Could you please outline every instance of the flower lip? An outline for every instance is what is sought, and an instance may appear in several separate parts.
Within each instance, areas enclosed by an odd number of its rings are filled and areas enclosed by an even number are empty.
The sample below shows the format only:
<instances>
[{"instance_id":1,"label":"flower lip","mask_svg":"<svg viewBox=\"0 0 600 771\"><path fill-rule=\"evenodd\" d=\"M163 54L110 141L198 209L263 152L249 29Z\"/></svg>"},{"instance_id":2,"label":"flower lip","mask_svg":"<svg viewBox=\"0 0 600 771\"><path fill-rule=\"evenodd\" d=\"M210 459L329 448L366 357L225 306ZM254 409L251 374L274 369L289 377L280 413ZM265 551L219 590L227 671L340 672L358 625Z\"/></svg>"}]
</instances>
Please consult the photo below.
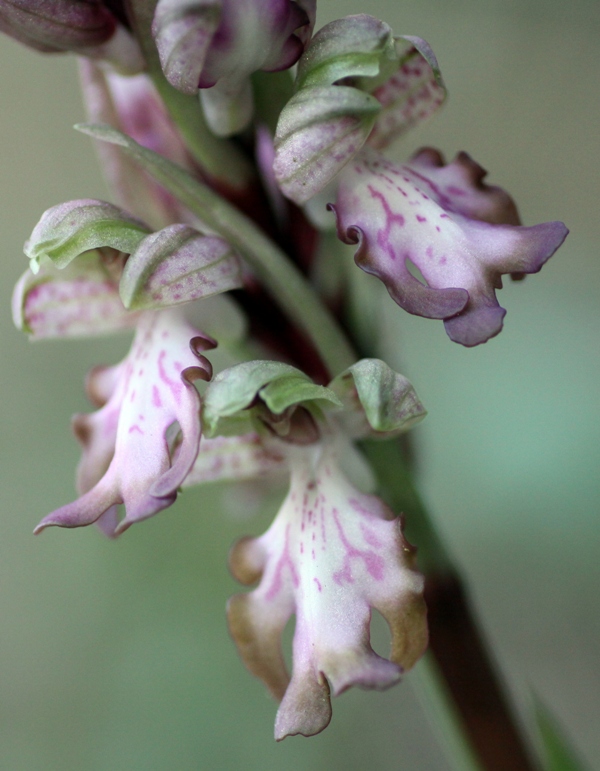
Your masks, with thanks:
<instances>
[{"instance_id":1,"label":"flower lip","mask_svg":"<svg viewBox=\"0 0 600 771\"><path fill-rule=\"evenodd\" d=\"M336 203L331 208L336 213L338 236L343 242L358 244L355 260L359 267L381 279L394 300L408 312L430 318L443 318L449 338L466 346L480 345L501 331L505 311L498 304L495 291L502 286L501 274L537 273L563 242L568 232L563 223L552 222L530 227L520 226L516 205L502 189L484 184L485 171L465 153L460 153L452 163L445 164L437 151L427 148L415 155L407 164L397 165L370 149L364 149L341 173ZM410 273L410 262L419 269L426 285Z\"/></svg>"}]
</instances>

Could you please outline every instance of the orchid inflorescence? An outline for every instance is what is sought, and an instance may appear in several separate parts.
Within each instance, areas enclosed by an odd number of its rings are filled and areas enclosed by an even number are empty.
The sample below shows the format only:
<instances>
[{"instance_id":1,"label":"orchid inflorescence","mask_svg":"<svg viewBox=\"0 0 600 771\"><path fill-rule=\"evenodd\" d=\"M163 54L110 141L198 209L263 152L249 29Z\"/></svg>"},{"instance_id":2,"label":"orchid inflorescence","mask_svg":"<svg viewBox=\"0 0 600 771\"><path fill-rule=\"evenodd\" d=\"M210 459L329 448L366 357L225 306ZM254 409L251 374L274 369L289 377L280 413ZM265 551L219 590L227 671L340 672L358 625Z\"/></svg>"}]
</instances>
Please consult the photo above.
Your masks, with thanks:
<instances>
[{"instance_id":1,"label":"orchid inflorescence","mask_svg":"<svg viewBox=\"0 0 600 771\"><path fill-rule=\"evenodd\" d=\"M51 0L0 0L0 29L43 52L72 51L79 55L84 97L91 122L78 128L94 137L115 202L76 199L45 211L24 247L31 264L14 289L14 323L33 339L92 336L131 329L135 337L123 362L91 371L85 388L97 412L75 416L72 426L83 451L77 474L78 499L47 515L35 530L96 524L110 537L174 504L180 488L201 483L289 477L289 491L271 527L260 537L243 539L232 549L230 568L240 583L257 587L230 599L228 626L245 664L280 701L275 736L319 733L331 720L330 698L353 686L382 689L396 683L427 649L427 630L422 577L415 568L415 550L403 536L403 520L372 492L372 474L356 443L365 439L392 440L422 419L426 413L410 382L378 358L357 358L341 328L347 324L343 279L350 267L343 244L355 245L355 265L382 280L393 301L411 314L442 320L449 338L467 347L484 343L501 331L505 312L495 298L504 274L537 273L565 239L567 230L560 221L522 227L514 201L502 190L484 183L486 172L463 151L449 164L436 149L424 148L401 165L382 154L392 141L436 112L447 93L434 53L422 38L394 36L388 25L366 14L338 19L314 33L317 0ZM393 639L389 661L372 651L369 628L373 608L387 619ZM292 614L296 617L291 678L281 651L281 635ZM340 292L322 297L315 274L338 274ZM230 365L213 374L210 352L218 345L228 349ZM342 261L329 252L335 231Z\"/></svg>"}]
</instances>

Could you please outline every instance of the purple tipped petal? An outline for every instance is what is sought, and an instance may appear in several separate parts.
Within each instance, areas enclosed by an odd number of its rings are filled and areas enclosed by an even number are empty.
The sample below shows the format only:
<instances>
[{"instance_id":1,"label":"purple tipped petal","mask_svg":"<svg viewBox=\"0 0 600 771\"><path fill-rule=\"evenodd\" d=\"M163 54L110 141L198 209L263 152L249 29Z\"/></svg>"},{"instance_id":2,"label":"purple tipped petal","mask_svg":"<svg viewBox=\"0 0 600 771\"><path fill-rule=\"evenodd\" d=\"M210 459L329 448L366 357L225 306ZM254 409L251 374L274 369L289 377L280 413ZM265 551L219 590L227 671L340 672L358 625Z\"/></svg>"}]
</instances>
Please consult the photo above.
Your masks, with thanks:
<instances>
[{"instance_id":1,"label":"purple tipped petal","mask_svg":"<svg viewBox=\"0 0 600 771\"><path fill-rule=\"evenodd\" d=\"M141 317L131 351L125 360L115 368L94 373L90 379L89 390L105 404L95 414L75 417L74 428L84 450L78 473L78 487L84 493L78 500L57 510L41 521L36 533L51 525L75 527L91 524L120 502L125 505L125 519L115 528L114 535L122 532L134 522L146 518L174 503L177 492L194 463L200 442L200 397L192 383L197 378L210 379L211 367L201 352L214 346L214 341L200 335L174 312L148 313ZM167 432L176 423L182 440L172 448Z\"/></svg>"},{"instance_id":2,"label":"purple tipped petal","mask_svg":"<svg viewBox=\"0 0 600 771\"><path fill-rule=\"evenodd\" d=\"M299 58L311 34L315 15L315 0L193 0L159 0L154 20L153 31L165 75L173 86L186 93L194 93L199 87L203 90L201 97L207 120L213 131L220 135L230 135L244 129L252 116L251 74L259 70L276 71L291 67Z\"/></svg>"},{"instance_id":3,"label":"purple tipped petal","mask_svg":"<svg viewBox=\"0 0 600 771\"><path fill-rule=\"evenodd\" d=\"M398 165L367 149L342 171L335 210L339 237L347 243L357 243L356 262L362 269L379 277L395 301L411 313L428 317L443 318L449 335L455 341L470 346L481 344L501 331L504 313L496 299L495 291L502 286L501 275L507 273L536 273L562 243L568 231L562 223L554 222L531 227L520 227L515 203L503 190L484 184L485 171L463 152L451 164L445 165L438 151L427 149L420 152L408 165ZM419 271L426 285L412 275L410 265Z\"/></svg>"},{"instance_id":4,"label":"purple tipped petal","mask_svg":"<svg viewBox=\"0 0 600 771\"><path fill-rule=\"evenodd\" d=\"M204 63L211 41L220 21L222 0L159 0L155 13L152 30L157 46L163 72L172 86L185 93L193 94L197 92Z\"/></svg>"},{"instance_id":5,"label":"purple tipped petal","mask_svg":"<svg viewBox=\"0 0 600 771\"><path fill-rule=\"evenodd\" d=\"M43 52L74 50L88 48L105 42L115 33L116 20L100 0L0 0L0 29L23 43Z\"/></svg>"},{"instance_id":6,"label":"purple tipped petal","mask_svg":"<svg viewBox=\"0 0 600 771\"><path fill-rule=\"evenodd\" d=\"M276 698L283 698L276 720L275 735L278 740L294 734L312 735L326 728L331 716L329 694L338 695L351 686L381 689L397 683L402 672L416 662L426 646L427 636L421 577L414 571L410 547L402 536L400 523L379 499L359 493L338 469L337 450L328 442L311 447L289 450L292 475L290 491L270 529L260 538L243 540L233 548L230 561L233 575L244 584L260 582L253 592L232 598L228 611L230 630L246 666L264 681ZM387 619L392 635L392 660L388 661L375 654L369 643L369 626L372 607ZM290 681L281 652L280 636L292 613L296 613L292 676Z\"/></svg>"}]
</instances>

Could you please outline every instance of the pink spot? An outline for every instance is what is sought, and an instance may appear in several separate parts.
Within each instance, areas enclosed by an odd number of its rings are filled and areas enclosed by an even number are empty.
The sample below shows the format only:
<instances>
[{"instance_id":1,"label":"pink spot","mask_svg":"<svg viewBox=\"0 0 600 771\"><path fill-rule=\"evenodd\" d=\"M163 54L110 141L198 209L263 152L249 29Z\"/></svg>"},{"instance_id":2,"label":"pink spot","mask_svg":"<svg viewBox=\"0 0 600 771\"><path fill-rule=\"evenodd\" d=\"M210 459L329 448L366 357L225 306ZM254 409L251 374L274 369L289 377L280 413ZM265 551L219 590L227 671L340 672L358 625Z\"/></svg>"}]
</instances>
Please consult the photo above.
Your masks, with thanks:
<instances>
[{"instance_id":1,"label":"pink spot","mask_svg":"<svg viewBox=\"0 0 600 771\"><path fill-rule=\"evenodd\" d=\"M427 218L421 215L416 215L416 218L418 222L422 223L427 221Z\"/></svg>"},{"instance_id":2,"label":"pink spot","mask_svg":"<svg viewBox=\"0 0 600 771\"><path fill-rule=\"evenodd\" d=\"M153 385L152 390L152 402L153 406L157 408L161 408L162 404L158 387L155 385Z\"/></svg>"},{"instance_id":3,"label":"pink spot","mask_svg":"<svg viewBox=\"0 0 600 771\"><path fill-rule=\"evenodd\" d=\"M135 425L130 426L128 433L131 434L135 432L139 432L138 433L143 435L144 433L142 429L136 424L133 424Z\"/></svg>"},{"instance_id":4,"label":"pink spot","mask_svg":"<svg viewBox=\"0 0 600 771\"><path fill-rule=\"evenodd\" d=\"M314 577L313 576L313 580L316 584L317 588L319 592L322 592L322 586L318 578Z\"/></svg>"}]
</instances>

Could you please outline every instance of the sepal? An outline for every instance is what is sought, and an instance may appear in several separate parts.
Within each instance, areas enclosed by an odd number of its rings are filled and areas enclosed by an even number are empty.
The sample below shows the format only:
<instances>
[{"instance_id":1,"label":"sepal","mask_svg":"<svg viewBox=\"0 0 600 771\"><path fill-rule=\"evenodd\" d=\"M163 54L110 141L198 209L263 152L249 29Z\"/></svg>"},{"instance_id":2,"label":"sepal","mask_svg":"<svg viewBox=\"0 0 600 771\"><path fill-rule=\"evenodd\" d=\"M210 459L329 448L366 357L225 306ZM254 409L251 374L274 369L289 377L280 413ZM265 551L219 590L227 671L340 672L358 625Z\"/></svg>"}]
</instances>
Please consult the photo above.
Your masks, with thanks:
<instances>
[{"instance_id":1,"label":"sepal","mask_svg":"<svg viewBox=\"0 0 600 771\"><path fill-rule=\"evenodd\" d=\"M325 187L355 154L357 148L362 146L370 134L381 106L375 98L351 87L330 85L308 88L295 94L280 114L275 141L275 155L273 170L281 191L289 198L299 204L305 203Z\"/></svg>"},{"instance_id":2,"label":"sepal","mask_svg":"<svg viewBox=\"0 0 600 771\"><path fill-rule=\"evenodd\" d=\"M378 359L362 359L340 374L329 384L344 406L343 412L339 414L338 419L353 438L391 438L408 430L423 419L427 414L412 385L407 378L395 372L384 362Z\"/></svg>"},{"instance_id":3,"label":"sepal","mask_svg":"<svg viewBox=\"0 0 600 771\"><path fill-rule=\"evenodd\" d=\"M103 201L92 199L80 199L60 204L47 210L36 225L24 247L25 254L30 260L30 268L35 274L44 260L49 260L58 268L63 268L81 254L91 250L109 248L125 254L133 252L144 236L148 234L149 229L145 224L114 205Z\"/></svg>"},{"instance_id":4,"label":"sepal","mask_svg":"<svg viewBox=\"0 0 600 771\"><path fill-rule=\"evenodd\" d=\"M201 74L213 36L220 22L223 2L218 0L159 0L156 7L152 28L152 33L155 39L164 75L173 87L184 93L195 95L198 90Z\"/></svg>"},{"instance_id":5,"label":"sepal","mask_svg":"<svg viewBox=\"0 0 600 771\"><path fill-rule=\"evenodd\" d=\"M205 235L186 225L176 223L144 238L126 262L120 282L120 294L125 307L132 310L160 308L188 302L241 287L243 283L239 258L230 245L220 237Z\"/></svg>"},{"instance_id":6,"label":"sepal","mask_svg":"<svg viewBox=\"0 0 600 771\"><path fill-rule=\"evenodd\" d=\"M304 373L290 365L279 362L258 360L235 365L218 373L207 389L203 403L203 422L207 436L240 434L263 428L268 424L278 435L283 436L290 430L293 412L298 406L317 413L322 408L341 408L341 403L335 394L328 388L314 384Z\"/></svg>"},{"instance_id":7,"label":"sepal","mask_svg":"<svg viewBox=\"0 0 600 771\"><path fill-rule=\"evenodd\" d=\"M275 137L276 154L274 171L283 193L300 205L325 188L367 142L382 147L417 123L429 116L443 101L446 93L435 57L429 45L419 38L394 37L388 25L364 13L331 22L316 34L299 61L295 94L281 113Z\"/></svg>"}]
</instances>

